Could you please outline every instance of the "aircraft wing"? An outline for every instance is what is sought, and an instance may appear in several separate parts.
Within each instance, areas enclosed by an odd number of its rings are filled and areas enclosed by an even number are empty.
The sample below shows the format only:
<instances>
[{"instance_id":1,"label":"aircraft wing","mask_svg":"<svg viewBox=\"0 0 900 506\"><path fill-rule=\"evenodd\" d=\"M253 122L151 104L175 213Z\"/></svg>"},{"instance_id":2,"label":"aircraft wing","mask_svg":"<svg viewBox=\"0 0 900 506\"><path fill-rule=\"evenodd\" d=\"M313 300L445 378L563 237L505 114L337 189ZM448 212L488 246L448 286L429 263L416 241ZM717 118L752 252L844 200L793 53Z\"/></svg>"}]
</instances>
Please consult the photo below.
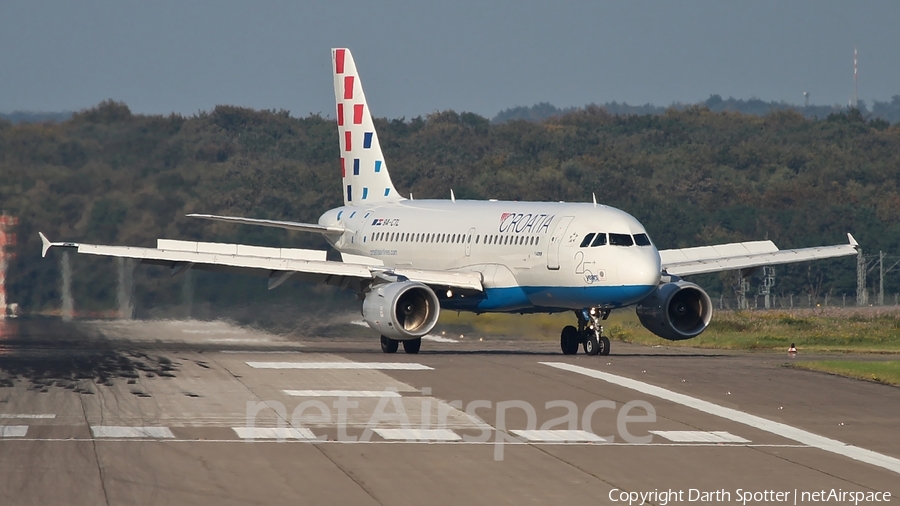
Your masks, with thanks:
<instances>
[{"instance_id":1,"label":"aircraft wing","mask_svg":"<svg viewBox=\"0 0 900 506\"><path fill-rule=\"evenodd\" d=\"M187 217L199 218L214 221L279 228L298 231L311 232L316 232L326 234L340 234L344 232L344 229L339 227L330 227L316 224L312 224L284 221L238 217L221 216L204 214L188 214Z\"/></svg>"},{"instance_id":2,"label":"aircraft wing","mask_svg":"<svg viewBox=\"0 0 900 506\"><path fill-rule=\"evenodd\" d=\"M729 270L750 269L768 265L775 265L854 255L858 254L858 242L848 233L849 244L786 250L779 250L772 241L759 241L659 251L664 273L680 276L717 272Z\"/></svg>"},{"instance_id":3,"label":"aircraft wing","mask_svg":"<svg viewBox=\"0 0 900 506\"><path fill-rule=\"evenodd\" d=\"M356 257L348 257L349 262L327 261L325 251L284 248L270 248L237 244L213 243L159 239L156 248L98 245L68 242L51 242L41 233L43 257L51 247L62 247L76 249L78 253L84 254L136 259L142 263L171 267L173 275L191 269L232 272L269 277L269 290L292 278L346 287L353 281L405 278L432 286L483 291L481 273L464 271L440 271L390 268L385 266L351 262Z\"/></svg>"}]
</instances>

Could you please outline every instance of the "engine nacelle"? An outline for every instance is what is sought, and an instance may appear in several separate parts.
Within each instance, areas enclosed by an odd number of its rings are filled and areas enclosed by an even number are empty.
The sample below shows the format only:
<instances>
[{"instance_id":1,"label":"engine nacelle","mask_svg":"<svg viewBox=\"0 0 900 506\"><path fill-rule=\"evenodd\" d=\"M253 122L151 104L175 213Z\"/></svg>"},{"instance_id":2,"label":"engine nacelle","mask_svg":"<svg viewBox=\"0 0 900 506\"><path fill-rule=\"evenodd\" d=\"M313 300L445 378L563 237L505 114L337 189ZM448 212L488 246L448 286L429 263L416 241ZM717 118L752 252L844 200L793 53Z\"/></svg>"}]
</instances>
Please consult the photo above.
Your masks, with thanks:
<instances>
[{"instance_id":1,"label":"engine nacelle","mask_svg":"<svg viewBox=\"0 0 900 506\"><path fill-rule=\"evenodd\" d=\"M427 286L421 283L408 281L376 285L364 298L362 311L364 320L370 327L384 336L398 340L407 340L421 337L431 331L437 322L440 311L439 301L435 293Z\"/></svg>"},{"instance_id":2,"label":"engine nacelle","mask_svg":"<svg viewBox=\"0 0 900 506\"><path fill-rule=\"evenodd\" d=\"M653 292L637 304L636 312L642 324L649 330L662 338L675 341L693 338L703 332L708 326L712 316L712 301L705 291L695 284L683 281L677 281L662 284Z\"/></svg>"}]
</instances>

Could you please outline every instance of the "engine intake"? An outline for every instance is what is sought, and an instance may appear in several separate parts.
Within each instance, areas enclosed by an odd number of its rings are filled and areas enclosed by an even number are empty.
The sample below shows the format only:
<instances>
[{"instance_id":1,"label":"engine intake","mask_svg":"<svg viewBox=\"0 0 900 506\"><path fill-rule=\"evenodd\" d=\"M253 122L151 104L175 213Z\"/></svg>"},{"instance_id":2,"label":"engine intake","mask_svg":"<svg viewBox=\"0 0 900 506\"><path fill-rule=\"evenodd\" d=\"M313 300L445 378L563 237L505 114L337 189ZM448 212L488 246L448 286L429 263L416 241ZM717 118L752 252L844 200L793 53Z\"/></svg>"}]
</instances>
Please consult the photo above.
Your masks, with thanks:
<instances>
[{"instance_id":1,"label":"engine intake","mask_svg":"<svg viewBox=\"0 0 900 506\"><path fill-rule=\"evenodd\" d=\"M398 340L417 339L431 331L437 322L440 311L439 301L435 293L427 286L419 282L405 281L379 285L373 288L364 298L362 311L364 320L372 328L384 336Z\"/></svg>"},{"instance_id":2,"label":"engine intake","mask_svg":"<svg viewBox=\"0 0 900 506\"><path fill-rule=\"evenodd\" d=\"M695 284L684 281L678 281L662 284L653 292L636 305L636 312L643 326L655 334L665 339L672 340L683 340L695 337L706 329L712 317L712 303L707 293Z\"/></svg>"}]
</instances>

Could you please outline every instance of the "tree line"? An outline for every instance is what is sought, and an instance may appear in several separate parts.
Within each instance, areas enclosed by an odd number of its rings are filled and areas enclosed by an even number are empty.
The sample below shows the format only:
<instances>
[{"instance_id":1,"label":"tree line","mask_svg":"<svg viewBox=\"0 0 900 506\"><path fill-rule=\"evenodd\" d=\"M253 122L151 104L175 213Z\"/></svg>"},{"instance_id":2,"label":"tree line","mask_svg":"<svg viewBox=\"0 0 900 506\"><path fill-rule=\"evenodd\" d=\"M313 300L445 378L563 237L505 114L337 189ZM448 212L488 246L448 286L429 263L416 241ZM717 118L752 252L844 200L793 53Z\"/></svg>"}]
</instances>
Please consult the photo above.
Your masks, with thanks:
<instances>
[{"instance_id":1,"label":"tree line","mask_svg":"<svg viewBox=\"0 0 900 506\"><path fill-rule=\"evenodd\" d=\"M458 198L589 202L594 192L599 202L624 209L642 221L660 249L769 238L782 248L842 243L851 231L867 252L900 252L900 128L850 109L813 120L794 110L778 110L759 116L695 106L652 114L614 114L599 106L590 106L538 121L512 120L497 124L477 114L445 111L411 119L376 119L376 127L397 190L420 198L448 198L452 188ZM183 215L194 212L314 222L323 211L341 204L338 134L334 120L316 114L298 118L285 111L261 111L225 105L191 117L136 115L123 103L108 101L61 122L19 123L0 121L0 208L20 219L8 277L8 292L25 310L36 311L59 307L59 256L41 260L38 230L54 239L154 247L156 238L238 242L270 246L327 248L317 235L193 220ZM774 293L856 293L855 259L850 258L778 268ZM85 309L114 308L117 274L111 259L75 257L73 287L78 306ZM265 293L265 282L255 278L211 276L195 287L195 298L217 304L241 303ZM134 277L139 308L178 300L181 288L160 268L139 268ZM734 273L697 277L714 294L732 294ZM314 289L296 285L281 296L304 298ZM886 293L900 292L900 280L886 279Z\"/></svg>"}]
</instances>

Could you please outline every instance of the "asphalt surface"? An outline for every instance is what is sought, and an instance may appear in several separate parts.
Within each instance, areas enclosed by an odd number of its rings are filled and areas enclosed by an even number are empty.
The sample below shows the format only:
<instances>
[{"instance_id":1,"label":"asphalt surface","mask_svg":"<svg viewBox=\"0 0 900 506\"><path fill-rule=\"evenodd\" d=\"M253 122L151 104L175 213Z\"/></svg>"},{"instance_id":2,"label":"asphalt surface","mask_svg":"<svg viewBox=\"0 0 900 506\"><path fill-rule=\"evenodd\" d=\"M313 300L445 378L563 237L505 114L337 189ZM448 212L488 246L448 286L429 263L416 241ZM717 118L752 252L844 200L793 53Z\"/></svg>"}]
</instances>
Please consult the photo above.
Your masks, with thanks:
<instances>
[{"instance_id":1,"label":"asphalt surface","mask_svg":"<svg viewBox=\"0 0 900 506\"><path fill-rule=\"evenodd\" d=\"M644 504L743 503L743 493L757 493L748 503L850 503L854 501L814 500L810 493L836 491L869 494L890 492L895 502L900 490L900 388L788 368L785 364L814 357L769 353L731 353L643 347L614 343L611 357L562 356L554 342L477 340L477 336L444 336L423 342L419 355L384 355L375 339L295 340L221 322L171 321L146 322L27 320L0 320L0 504L568 504L605 504L628 499L627 493L672 491L682 496L647 496ZM767 491L788 493L783 500Z\"/></svg>"}]
</instances>

